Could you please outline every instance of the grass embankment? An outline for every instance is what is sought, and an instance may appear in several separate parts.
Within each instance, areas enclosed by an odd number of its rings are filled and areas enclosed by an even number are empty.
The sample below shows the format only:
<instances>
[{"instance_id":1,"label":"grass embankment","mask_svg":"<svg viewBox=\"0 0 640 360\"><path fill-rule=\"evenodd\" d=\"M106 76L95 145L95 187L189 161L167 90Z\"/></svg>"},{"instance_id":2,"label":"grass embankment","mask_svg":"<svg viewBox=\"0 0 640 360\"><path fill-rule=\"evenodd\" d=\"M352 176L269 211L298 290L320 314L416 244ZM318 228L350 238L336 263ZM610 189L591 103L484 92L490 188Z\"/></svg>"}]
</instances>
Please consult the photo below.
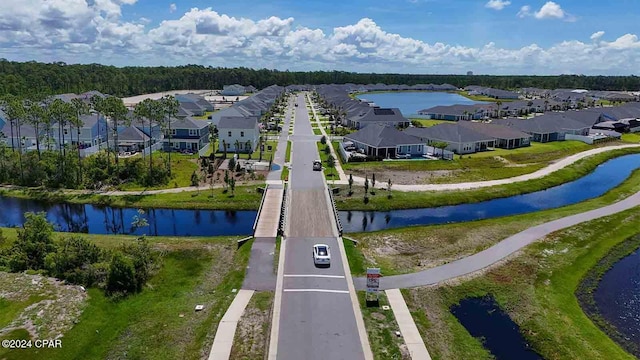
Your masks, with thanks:
<instances>
[{"instance_id":1,"label":"grass embankment","mask_svg":"<svg viewBox=\"0 0 640 360\"><path fill-rule=\"evenodd\" d=\"M231 351L230 359L264 359L268 349L269 334L271 319L271 312L273 304L274 293L271 291L255 292L239 322Z\"/></svg>"},{"instance_id":2,"label":"grass embankment","mask_svg":"<svg viewBox=\"0 0 640 360\"><path fill-rule=\"evenodd\" d=\"M612 324L602 317L595 301L594 294L604 274L614 265L620 260L626 257L636 251L640 248L640 233L611 248L609 252L604 257L599 260L597 264L588 271L581 281L575 293L583 310L596 325L610 337L628 351L636 356L640 357L640 343L634 343L628 337L623 334Z\"/></svg>"},{"instance_id":3,"label":"grass embankment","mask_svg":"<svg viewBox=\"0 0 640 360\"><path fill-rule=\"evenodd\" d=\"M615 246L638 233L638 224L640 220L640 208L635 208L618 214L578 225L556 233L526 248L517 256L473 279L435 287L404 290L405 298L433 359L490 359L489 353L482 347L480 340L472 337L449 311L450 307L465 298L492 295L519 327L528 342L544 359L633 359L593 323L582 310L574 294L581 280L593 266Z\"/></svg>"},{"instance_id":4,"label":"grass embankment","mask_svg":"<svg viewBox=\"0 0 640 360\"><path fill-rule=\"evenodd\" d=\"M362 185L353 186L354 195L348 197L348 186L342 186L339 194L334 195L338 210L375 210L384 211L396 209L404 209L430 207L471 203L532 192L542 190L580 178L592 172L599 164L616 157L628 154L640 153L640 148L629 148L610 151L594 155L580 160L564 168L542 178L503 185L464 191L440 191L408 192L394 191L392 186L391 199L387 196L389 191L378 189L375 195L369 196L369 202L365 204L363 200L364 196L364 190ZM386 183L388 179L377 177L377 183ZM371 179L371 172L368 178Z\"/></svg>"},{"instance_id":5,"label":"grass embankment","mask_svg":"<svg viewBox=\"0 0 640 360\"><path fill-rule=\"evenodd\" d=\"M389 304L384 292L379 292L379 306L367 306L366 297L366 292L358 290L357 294L369 341L375 359L383 360L392 359L401 359L410 358L408 351L402 352L400 346L404 344L404 339L395 335L394 332L399 330L395 317L391 309L383 310L381 306L388 306Z\"/></svg>"},{"instance_id":6,"label":"grass embankment","mask_svg":"<svg viewBox=\"0 0 640 360\"><path fill-rule=\"evenodd\" d=\"M365 264L358 267L360 271L351 270L356 275L362 275L367 267L380 267L384 275L389 275L419 271L456 260L483 250L508 237L533 226L571 215L602 207L616 202L640 191L640 170L636 170L629 179L600 197L569 206L526 214L478 221L440 225L410 227L365 233L353 233L348 235L359 242L356 251L361 252L355 261L359 262L365 259ZM353 255L347 252L351 261Z\"/></svg>"},{"instance_id":7,"label":"grass embankment","mask_svg":"<svg viewBox=\"0 0 640 360\"><path fill-rule=\"evenodd\" d=\"M258 210L262 195L257 191L258 185L254 186L237 186L233 197L229 189L226 193L222 188L208 189L204 187L199 191L159 194L137 195L123 195L119 196L77 193L43 189L14 190L4 189L0 190L0 196L14 197L56 203L94 204L102 206L146 208L200 209L223 210Z\"/></svg>"},{"instance_id":8,"label":"grass embankment","mask_svg":"<svg viewBox=\"0 0 640 360\"><path fill-rule=\"evenodd\" d=\"M251 241L236 252L236 238L184 238L148 237L149 241L162 252L159 262L160 268L152 277L142 292L118 301L107 298L100 289L88 289L88 302L78 321L62 338L62 349L34 349L9 351L0 348L0 356L4 359L24 359L35 358L58 359L103 359L107 358L198 359L209 352L218 323L235 296L231 290L241 287L250 252ZM130 241L131 237L88 235L83 235L102 247L112 247L119 243ZM193 308L198 304L204 305L204 311L195 312ZM15 339L16 333L7 335Z\"/></svg>"}]
</instances>

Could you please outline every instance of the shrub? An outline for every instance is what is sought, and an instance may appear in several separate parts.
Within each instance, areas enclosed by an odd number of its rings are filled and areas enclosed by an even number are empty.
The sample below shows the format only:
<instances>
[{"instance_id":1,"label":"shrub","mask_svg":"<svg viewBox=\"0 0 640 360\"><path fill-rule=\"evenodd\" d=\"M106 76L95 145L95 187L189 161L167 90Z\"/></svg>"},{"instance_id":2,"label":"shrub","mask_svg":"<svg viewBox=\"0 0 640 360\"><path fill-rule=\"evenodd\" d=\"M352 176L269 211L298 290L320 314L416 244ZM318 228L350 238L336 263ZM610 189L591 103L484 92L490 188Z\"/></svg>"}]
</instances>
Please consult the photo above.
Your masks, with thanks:
<instances>
[{"instance_id":1,"label":"shrub","mask_svg":"<svg viewBox=\"0 0 640 360\"><path fill-rule=\"evenodd\" d=\"M323 135L321 138L320 143L321 141L321 144L325 145L327 143L327 139L326 136Z\"/></svg>"},{"instance_id":2,"label":"shrub","mask_svg":"<svg viewBox=\"0 0 640 360\"><path fill-rule=\"evenodd\" d=\"M45 257L56 249L52 239L53 233L53 225L46 220L46 214L42 212L37 214L28 211L25 215L26 219L22 229L19 229L17 239L14 243L10 251L9 260L9 266L12 271L17 272L29 269L38 270L45 268Z\"/></svg>"},{"instance_id":3,"label":"shrub","mask_svg":"<svg viewBox=\"0 0 640 360\"><path fill-rule=\"evenodd\" d=\"M82 237L76 236L69 236L61 239L57 244L57 251L49 253L45 259L46 268L51 276L66 280L72 283L91 286L98 280L96 272L92 265L104 260L105 256L105 252Z\"/></svg>"},{"instance_id":4,"label":"shrub","mask_svg":"<svg viewBox=\"0 0 640 360\"><path fill-rule=\"evenodd\" d=\"M135 292L138 287L136 280L135 268L133 262L130 258L119 252L115 252L112 256L107 277L106 290L109 295L124 295Z\"/></svg>"}]
</instances>

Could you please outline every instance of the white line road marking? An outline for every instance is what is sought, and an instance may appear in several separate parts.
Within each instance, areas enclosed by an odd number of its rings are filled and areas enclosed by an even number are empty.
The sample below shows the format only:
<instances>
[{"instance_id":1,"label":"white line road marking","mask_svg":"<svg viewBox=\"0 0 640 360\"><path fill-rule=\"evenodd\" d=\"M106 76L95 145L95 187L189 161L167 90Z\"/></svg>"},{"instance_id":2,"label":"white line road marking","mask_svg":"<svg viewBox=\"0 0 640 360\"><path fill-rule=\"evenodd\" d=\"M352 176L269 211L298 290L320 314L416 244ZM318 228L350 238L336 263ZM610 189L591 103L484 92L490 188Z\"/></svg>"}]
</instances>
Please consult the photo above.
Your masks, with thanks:
<instances>
[{"instance_id":1,"label":"white line road marking","mask_svg":"<svg viewBox=\"0 0 640 360\"><path fill-rule=\"evenodd\" d=\"M349 294L349 291L345 290L339 290L319 289L285 289L282 291L287 292L315 292L332 293Z\"/></svg>"},{"instance_id":2,"label":"white line road marking","mask_svg":"<svg viewBox=\"0 0 640 360\"><path fill-rule=\"evenodd\" d=\"M308 277L313 278L327 278L344 279L345 277L346 276L338 275L333 275L313 274L285 274L284 277L299 278L304 278Z\"/></svg>"}]
</instances>

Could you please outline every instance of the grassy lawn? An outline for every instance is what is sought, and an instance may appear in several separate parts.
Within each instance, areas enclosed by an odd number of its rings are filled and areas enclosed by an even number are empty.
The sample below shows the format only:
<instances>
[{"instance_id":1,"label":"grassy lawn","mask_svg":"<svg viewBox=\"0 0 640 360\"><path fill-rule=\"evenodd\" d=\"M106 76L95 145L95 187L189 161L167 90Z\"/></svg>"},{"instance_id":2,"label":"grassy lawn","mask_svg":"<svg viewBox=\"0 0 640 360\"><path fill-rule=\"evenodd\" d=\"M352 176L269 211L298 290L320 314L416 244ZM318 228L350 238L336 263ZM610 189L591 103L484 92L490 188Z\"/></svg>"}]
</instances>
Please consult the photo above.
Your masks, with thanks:
<instances>
[{"instance_id":1,"label":"grassy lawn","mask_svg":"<svg viewBox=\"0 0 640 360\"><path fill-rule=\"evenodd\" d=\"M401 160L395 161L355 162L343 164L344 171L369 171L382 170L405 171L437 171L442 170L455 171L455 176L436 178L434 182L450 183L470 181L478 181L478 178L490 180L514 176L513 173L525 174L546 166L554 161L596 147L577 141L561 141L563 142L535 143L528 147L510 150L500 149L460 156L454 156L453 161Z\"/></svg>"},{"instance_id":2,"label":"grassy lawn","mask_svg":"<svg viewBox=\"0 0 640 360\"><path fill-rule=\"evenodd\" d=\"M615 246L637 234L640 221L640 208L635 208L612 216L582 224L556 233L528 247L517 256L471 280L460 280L451 284L402 291L433 359L490 359L489 353L482 348L480 340L472 337L468 333L449 311L450 307L465 298L490 294L515 322L528 342L544 359L634 359L604 333L585 315L575 295L576 289L587 272Z\"/></svg>"},{"instance_id":3,"label":"grassy lawn","mask_svg":"<svg viewBox=\"0 0 640 360\"><path fill-rule=\"evenodd\" d=\"M482 95L470 95L465 91L458 91L454 92L461 96L465 97L471 100L476 101L493 102L502 101L503 103L508 102L515 101L515 99L497 99Z\"/></svg>"},{"instance_id":4,"label":"grassy lawn","mask_svg":"<svg viewBox=\"0 0 640 360\"><path fill-rule=\"evenodd\" d=\"M271 319L271 310L273 303L274 292L270 291L265 291L261 292L256 292L252 297L239 322L231 351L230 359L263 359L268 351L268 343Z\"/></svg>"},{"instance_id":5,"label":"grassy lawn","mask_svg":"<svg viewBox=\"0 0 640 360\"><path fill-rule=\"evenodd\" d=\"M216 188L212 190L202 187L201 191L186 192L163 194L136 195L113 196L85 194L64 193L60 191L44 190L0 190L0 196L6 196L31 199L50 202L85 203L118 207L153 208L198 209L241 210L258 210L262 195L257 190L258 185L242 186L238 185L235 190L235 195L231 196L230 192L226 192L221 188Z\"/></svg>"},{"instance_id":6,"label":"grassy lawn","mask_svg":"<svg viewBox=\"0 0 640 360\"><path fill-rule=\"evenodd\" d=\"M427 226L418 226L364 233L354 233L347 235L358 241L358 247L347 253L357 264L364 263L352 269L353 274L363 275L367 267L380 267L384 275L389 275L414 272L441 265L479 252L512 235L531 227L560 218L605 206L620 200L640 191L640 170L636 172L622 184L600 197L569 206L532 213L506 217L469 222Z\"/></svg>"},{"instance_id":7,"label":"grassy lawn","mask_svg":"<svg viewBox=\"0 0 640 360\"><path fill-rule=\"evenodd\" d=\"M119 190L128 191L145 190L152 190L168 188L187 187L191 185L191 176L194 171L198 170L198 154L192 155L177 153L171 153L171 170L172 176L168 185L161 185L150 187L146 187L132 183L123 184L118 187ZM157 159L163 159L164 164L168 162L168 153L159 151L153 152L153 157Z\"/></svg>"},{"instance_id":8,"label":"grassy lawn","mask_svg":"<svg viewBox=\"0 0 640 360\"><path fill-rule=\"evenodd\" d=\"M364 190L362 186L353 186L353 196L347 196L348 187L343 185L339 194L335 195L336 206L341 210L384 210L432 207L484 201L495 198L504 197L537 191L577 179L591 172L600 164L614 157L640 152L640 149L629 148L605 152L579 160L575 163L542 178L521 182L472 190L459 191L403 192L392 190L390 199L386 190L378 190L374 196L370 196L367 205L363 200ZM378 176L377 181L384 184L387 179Z\"/></svg>"},{"instance_id":9,"label":"grassy lawn","mask_svg":"<svg viewBox=\"0 0 640 360\"><path fill-rule=\"evenodd\" d=\"M290 162L291 160L291 156L292 142L290 141L288 141L285 155L285 162Z\"/></svg>"},{"instance_id":10,"label":"grassy lawn","mask_svg":"<svg viewBox=\"0 0 640 360\"><path fill-rule=\"evenodd\" d=\"M281 176L281 180L285 180L286 181L288 180L289 172L289 168L285 166L282 169Z\"/></svg>"},{"instance_id":11,"label":"grassy lawn","mask_svg":"<svg viewBox=\"0 0 640 360\"><path fill-rule=\"evenodd\" d=\"M4 359L103 359L108 358L199 359L210 350L217 325L235 295L231 290L240 288L250 253L251 241L235 251L235 238L188 238L165 243L166 238L148 238L155 247L163 249L159 268L142 292L117 301L106 298L100 289L88 289L88 302L76 324L62 338L63 347L59 349L36 349L9 351L0 348L0 357ZM129 237L111 236L88 236L100 246L111 247L115 243L128 241ZM205 305L203 311L195 312L193 307L197 304Z\"/></svg>"},{"instance_id":12,"label":"grassy lawn","mask_svg":"<svg viewBox=\"0 0 640 360\"><path fill-rule=\"evenodd\" d=\"M383 360L392 359L402 359L409 354L405 349L406 355L401 351L400 346L404 344L404 339L395 335L394 332L399 329L392 310L383 310L381 306L388 306L389 303L384 292L379 292L379 306L367 306L366 297L366 292L358 290L357 294L359 301L362 314L373 354L375 359Z\"/></svg>"},{"instance_id":13,"label":"grassy lawn","mask_svg":"<svg viewBox=\"0 0 640 360\"><path fill-rule=\"evenodd\" d=\"M208 115L209 117L212 113L213 115L213 111L206 111L203 116L194 116L191 118L198 120L208 120Z\"/></svg>"},{"instance_id":14,"label":"grassy lawn","mask_svg":"<svg viewBox=\"0 0 640 360\"><path fill-rule=\"evenodd\" d=\"M322 135L322 131L318 128L313 128L313 131L314 135Z\"/></svg>"},{"instance_id":15,"label":"grassy lawn","mask_svg":"<svg viewBox=\"0 0 640 360\"><path fill-rule=\"evenodd\" d=\"M453 123L453 122L445 120L422 119L417 118L409 118L410 121L419 123L422 127L429 127L443 123Z\"/></svg>"},{"instance_id":16,"label":"grassy lawn","mask_svg":"<svg viewBox=\"0 0 640 360\"><path fill-rule=\"evenodd\" d=\"M632 143L639 143L640 141L640 133L624 133L626 134L622 134L622 141Z\"/></svg>"}]
</instances>

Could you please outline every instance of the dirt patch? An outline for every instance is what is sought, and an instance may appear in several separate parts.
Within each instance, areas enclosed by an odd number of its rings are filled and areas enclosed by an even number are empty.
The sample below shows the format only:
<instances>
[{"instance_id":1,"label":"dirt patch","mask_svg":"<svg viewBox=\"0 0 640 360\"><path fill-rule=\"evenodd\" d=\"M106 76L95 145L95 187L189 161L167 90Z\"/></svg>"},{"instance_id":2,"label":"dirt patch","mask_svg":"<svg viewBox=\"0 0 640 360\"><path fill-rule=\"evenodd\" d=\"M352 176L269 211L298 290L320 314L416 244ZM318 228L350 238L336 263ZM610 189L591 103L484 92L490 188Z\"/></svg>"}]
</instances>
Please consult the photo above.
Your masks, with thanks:
<instances>
[{"instance_id":1,"label":"dirt patch","mask_svg":"<svg viewBox=\"0 0 640 360\"><path fill-rule=\"evenodd\" d=\"M273 299L273 292L262 292L256 293L248 305L238 324L230 358L233 359L264 359L268 348L268 344L271 318L271 310Z\"/></svg>"},{"instance_id":2,"label":"dirt patch","mask_svg":"<svg viewBox=\"0 0 640 360\"><path fill-rule=\"evenodd\" d=\"M504 167L525 167L533 165L536 165L534 164L520 164L512 162L505 158L501 156L494 156L493 158L501 162L506 166Z\"/></svg>"},{"instance_id":3,"label":"dirt patch","mask_svg":"<svg viewBox=\"0 0 640 360\"><path fill-rule=\"evenodd\" d=\"M451 170L416 171L386 170L375 170L377 184L384 187L389 178L393 184L407 185L431 183L438 181L434 179L453 177L459 171ZM370 180L372 172L371 170L366 171L363 169L356 169L347 171L355 176L363 177L368 176Z\"/></svg>"},{"instance_id":4,"label":"dirt patch","mask_svg":"<svg viewBox=\"0 0 640 360\"><path fill-rule=\"evenodd\" d=\"M17 329L26 329L34 339L51 338L59 338L77 322L86 304L87 294L78 286L64 284L59 280L38 275L29 275L22 273L12 273L0 272L0 297L12 302L23 302L28 305L18 314L10 324L0 330L0 336Z\"/></svg>"}]
</instances>

